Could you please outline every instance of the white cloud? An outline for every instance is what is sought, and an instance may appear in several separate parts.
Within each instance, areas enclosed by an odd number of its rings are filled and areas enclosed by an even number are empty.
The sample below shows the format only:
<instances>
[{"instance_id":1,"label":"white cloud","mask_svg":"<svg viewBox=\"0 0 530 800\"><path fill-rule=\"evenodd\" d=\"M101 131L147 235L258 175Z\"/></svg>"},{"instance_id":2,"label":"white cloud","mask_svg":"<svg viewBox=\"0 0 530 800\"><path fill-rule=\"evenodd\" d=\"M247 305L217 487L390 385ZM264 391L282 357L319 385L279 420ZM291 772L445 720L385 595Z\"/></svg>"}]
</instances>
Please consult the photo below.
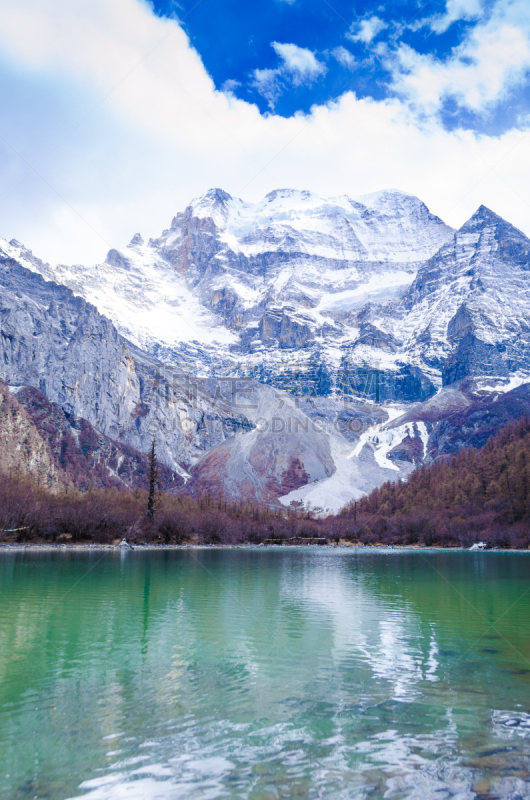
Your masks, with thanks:
<instances>
[{"instance_id":1,"label":"white cloud","mask_svg":"<svg viewBox=\"0 0 530 800\"><path fill-rule=\"evenodd\" d=\"M388 51L387 66L393 73L394 89L403 97L427 113L435 113L444 99L448 97L456 98L459 104L475 112L483 112L506 96L507 92L523 82L530 67L530 10L521 14L523 3L506 1L498 3L490 19L473 27L465 40L454 49L450 57L443 62L430 55L421 54L406 45L400 45L395 53Z\"/></svg>"},{"instance_id":2,"label":"white cloud","mask_svg":"<svg viewBox=\"0 0 530 800\"><path fill-rule=\"evenodd\" d=\"M292 44L274 42L270 44L283 62L277 69L256 69L253 73L253 84L257 89L267 100L271 109L274 109L277 100L285 87L286 83L290 83L295 86L310 84L319 76L325 74L327 68L323 63L318 61L313 52L305 48Z\"/></svg>"},{"instance_id":3,"label":"white cloud","mask_svg":"<svg viewBox=\"0 0 530 800\"><path fill-rule=\"evenodd\" d=\"M448 82L430 63L411 57L408 74L402 65L396 79L409 80L426 70L426 81L402 86L402 98L378 102L346 93L338 101L286 119L272 114L262 116L257 107L216 89L184 32L172 21L156 17L147 5L136 0L53 0L2 0L0 79L3 86L2 135L16 149L0 144L0 235L17 238L49 261L97 263L110 247L124 246L134 232L156 237L176 212L184 209L190 199L216 185L252 201L281 186L311 189L325 197L345 193L355 196L393 185L421 197L433 211L453 225L461 225L482 202L530 234L529 152L524 130L513 130L497 137L444 131L433 114L418 124L408 99L425 98L427 84L435 78L434 98ZM490 31L489 47L491 59L506 59L515 52L514 69L521 64L523 41L520 34ZM473 81L462 89L469 103L479 102L484 90L473 89ZM38 169L24 180L29 168L21 156Z\"/></svg>"},{"instance_id":4,"label":"white cloud","mask_svg":"<svg viewBox=\"0 0 530 800\"><path fill-rule=\"evenodd\" d=\"M432 30L439 34L444 32L455 22L461 20L468 20L479 19L483 13L483 8L481 0L447 0L446 6L446 10L444 14L435 16L429 19L428 23Z\"/></svg>"},{"instance_id":5,"label":"white cloud","mask_svg":"<svg viewBox=\"0 0 530 800\"><path fill-rule=\"evenodd\" d=\"M270 108L274 109L278 98L281 94L283 90L283 85L281 81L281 69L256 69L253 73L253 79L252 84L258 91L268 102Z\"/></svg>"},{"instance_id":6,"label":"white cloud","mask_svg":"<svg viewBox=\"0 0 530 800\"><path fill-rule=\"evenodd\" d=\"M349 69L353 69L357 63L355 58L352 53L342 46L340 46L335 48L331 51L336 60L343 66Z\"/></svg>"},{"instance_id":7,"label":"white cloud","mask_svg":"<svg viewBox=\"0 0 530 800\"><path fill-rule=\"evenodd\" d=\"M284 44L276 42L272 42L272 46L277 54L283 61L283 65L281 69L292 74L295 85L298 85L308 81L312 81L320 75L326 74L326 66L317 60L313 52L308 49L300 47L294 44Z\"/></svg>"},{"instance_id":8,"label":"white cloud","mask_svg":"<svg viewBox=\"0 0 530 800\"><path fill-rule=\"evenodd\" d=\"M233 93L237 87L241 86L241 82L233 79L228 79L223 83L222 87L222 91L226 93Z\"/></svg>"},{"instance_id":9,"label":"white cloud","mask_svg":"<svg viewBox=\"0 0 530 800\"><path fill-rule=\"evenodd\" d=\"M388 27L386 22L385 22L376 16L372 16L355 22L352 24L349 31L346 35L349 39L355 42L361 42L368 45L381 31Z\"/></svg>"}]
</instances>

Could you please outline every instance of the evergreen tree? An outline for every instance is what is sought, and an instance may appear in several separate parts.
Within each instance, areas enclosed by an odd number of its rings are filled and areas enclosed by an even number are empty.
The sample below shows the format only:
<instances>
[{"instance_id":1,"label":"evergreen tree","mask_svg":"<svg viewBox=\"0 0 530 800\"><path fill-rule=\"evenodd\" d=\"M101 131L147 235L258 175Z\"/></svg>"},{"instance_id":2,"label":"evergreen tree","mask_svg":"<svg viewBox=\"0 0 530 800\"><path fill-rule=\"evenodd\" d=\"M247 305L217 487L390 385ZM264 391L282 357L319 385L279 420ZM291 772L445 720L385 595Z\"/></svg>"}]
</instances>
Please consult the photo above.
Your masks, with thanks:
<instances>
[{"instance_id":1,"label":"evergreen tree","mask_svg":"<svg viewBox=\"0 0 530 800\"><path fill-rule=\"evenodd\" d=\"M154 519L155 513L155 492L159 477L158 463L157 461L155 439L153 439L151 451L149 455L150 472L149 477L149 491L147 507L147 515L152 519Z\"/></svg>"}]
</instances>

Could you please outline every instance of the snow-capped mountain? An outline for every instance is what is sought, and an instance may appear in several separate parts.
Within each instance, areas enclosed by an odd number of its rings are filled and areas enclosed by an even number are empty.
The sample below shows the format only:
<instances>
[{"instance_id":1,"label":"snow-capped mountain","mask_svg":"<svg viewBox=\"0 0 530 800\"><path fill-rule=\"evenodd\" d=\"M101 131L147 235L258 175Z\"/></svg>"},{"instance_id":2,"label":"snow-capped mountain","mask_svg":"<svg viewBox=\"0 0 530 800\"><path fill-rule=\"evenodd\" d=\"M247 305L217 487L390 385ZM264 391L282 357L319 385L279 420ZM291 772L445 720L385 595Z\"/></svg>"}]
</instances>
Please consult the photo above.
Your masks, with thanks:
<instances>
[{"instance_id":1,"label":"snow-capped mountain","mask_svg":"<svg viewBox=\"0 0 530 800\"><path fill-rule=\"evenodd\" d=\"M382 192L356 199L345 196L326 200L308 192L278 190L253 205L215 188L191 203L158 238L145 243L138 233L124 251L110 250L103 265L49 268L21 252L29 267L71 288L112 319L119 331L136 345L169 363L197 374L245 374L297 393L323 394L327 391L359 391L365 370L378 372L377 400L424 401L442 386L470 374L505 380L515 373L525 376L529 363L519 344L527 339L529 241L523 234L483 207L458 231L453 231L413 196L396 191Z\"/></svg>"},{"instance_id":2,"label":"snow-capped mountain","mask_svg":"<svg viewBox=\"0 0 530 800\"><path fill-rule=\"evenodd\" d=\"M16 241L0 241L3 365L0 377L12 384L36 386L66 411L88 419L98 430L146 451L154 431L162 437L165 462L183 476L189 491L220 493L260 502L299 501L337 508L386 480L405 477L415 465L442 455L447 437L459 442L448 420L473 412L476 404L529 381L530 240L484 206L458 231L452 230L411 195L392 190L354 199L346 196L326 200L308 192L278 190L254 205L216 189L192 202L159 237L146 242L137 233L124 251L110 250L104 263L95 267L46 265Z\"/></svg>"},{"instance_id":3,"label":"snow-capped mountain","mask_svg":"<svg viewBox=\"0 0 530 800\"><path fill-rule=\"evenodd\" d=\"M176 216L159 238L145 243L137 233L125 251L110 250L104 263L94 268L60 266L47 274L93 303L116 324L121 333L141 347L164 358L168 362L189 367L207 375L213 368L224 372L238 369L271 378L279 370L289 373L300 363L306 372L321 363L334 375L349 344L359 335L358 311L368 302L381 302L400 295L412 283L419 268L451 237L452 231L416 198L399 192L382 192L356 200L346 197L324 199L307 192L284 190L273 192L254 205L213 189Z\"/></svg>"},{"instance_id":4,"label":"snow-capped mountain","mask_svg":"<svg viewBox=\"0 0 530 800\"><path fill-rule=\"evenodd\" d=\"M393 340L393 354L417 364L430 375L437 386L451 384L466 377L487 378L483 385L499 380L506 385L513 377L522 379L530 374L530 239L494 213L482 206L440 249L419 271L397 306L370 309L369 318L372 324Z\"/></svg>"}]
</instances>

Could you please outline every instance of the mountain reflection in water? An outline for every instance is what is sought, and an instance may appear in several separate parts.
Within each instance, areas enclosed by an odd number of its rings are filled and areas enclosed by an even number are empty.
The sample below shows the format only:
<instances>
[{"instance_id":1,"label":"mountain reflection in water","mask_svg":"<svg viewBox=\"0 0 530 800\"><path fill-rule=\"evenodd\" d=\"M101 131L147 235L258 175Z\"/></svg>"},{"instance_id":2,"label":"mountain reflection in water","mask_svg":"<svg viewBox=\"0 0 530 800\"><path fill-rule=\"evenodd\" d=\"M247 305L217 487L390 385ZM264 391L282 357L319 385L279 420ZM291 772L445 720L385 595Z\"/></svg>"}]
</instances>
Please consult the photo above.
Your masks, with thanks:
<instances>
[{"instance_id":1,"label":"mountain reflection in water","mask_svg":"<svg viewBox=\"0 0 530 800\"><path fill-rule=\"evenodd\" d=\"M87 797L91 800L228 797L267 800L274 798L507 798L530 797L530 583L530 554L493 553L278 550L259 549L100 553L1 553L0 586L3 607L0 628L0 796L12 799Z\"/></svg>"}]
</instances>

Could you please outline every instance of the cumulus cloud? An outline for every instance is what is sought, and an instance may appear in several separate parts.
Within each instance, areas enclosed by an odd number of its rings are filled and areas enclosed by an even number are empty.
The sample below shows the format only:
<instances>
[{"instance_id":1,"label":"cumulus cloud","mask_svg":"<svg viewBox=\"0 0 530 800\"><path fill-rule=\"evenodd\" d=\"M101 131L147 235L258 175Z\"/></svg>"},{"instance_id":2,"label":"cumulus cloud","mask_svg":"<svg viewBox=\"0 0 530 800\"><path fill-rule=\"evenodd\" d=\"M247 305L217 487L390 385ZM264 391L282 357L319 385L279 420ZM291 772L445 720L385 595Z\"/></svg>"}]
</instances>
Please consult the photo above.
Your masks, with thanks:
<instances>
[{"instance_id":1,"label":"cumulus cloud","mask_svg":"<svg viewBox=\"0 0 530 800\"><path fill-rule=\"evenodd\" d=\"M470 20L479 19L483 13L483 8L481 0L448 0L446 6L446 10L444 14L435 16L429 19L428 23L432 30L439 34L443 33L455 22L461 20Z\"/></svg>"},{"instance_id":2,"label":"cumulus cloud","mask_svg":"<svg viewBox=\"0 0 530 800\"><path fill-rule=\"evenodd\" d=\"M241 82L233 79L229 79L223 82L222 89L223 92L228 93L233 93L240 85L241 87Z\"/></svg>"},{"instance_id":3,"label":"cumulus cloud","mask_svg":"<svg viewBox=\"0 0 530 800\"><path fill-rule=\"evenodd\" d=\"M318 61L314 53L308 49L300 47L294 44L272 42L271 45L281 60L281 65L275 69L256 69L253 73L253 85L267 100L273 110L277 100L288 83L297 86L305 84L310 84L319 76L325 74L327 68L323 63Z\"/></svg>"},{"instance_id":4,"label":"cumulus cloud","mask_svg":"<svg viewBox=\"0 0 530 800\"><path fill-rule=\"evenodd\" d=\"M383 30L388 27L387 23L376 16L372 16L354 22L351 26L349 31L346 35L351 41L367 44L371 43L374 38Z\"/></svg>"},{"instance_id":5,"label":"cumulus cloud","mask_svg":"<svg viewBox=\"0 0 530 800\"><path fill-rule=\"evenodd\" d=\"M49 261L96 263L110 247L124 246L135 231L155 237L190 200L215 185L253 202L279 186L313 190L323 196L360 195L393 185L420 197L449 224L460 225L482 202L530 234L528 177L530 154L523 144L526 131L515 129L500 136L479 136L469 131L447 132L431 114L418 123L409 98L426 97L428 81L403 85L400 96L380 102L346 93L339 99L287 119L272 114L262 115L256 106L238 99L230 92L218 92L182 28L175 21L156 17L147 4L136 0L96 0L74 3L69 0L2 0L0 79L3 87L2 136L0 143L0 235L17 238ZM506 49L518 52L513 69L521 68L523 40L498 28L499 41L491 37L492 57L508 59ZM409 80L438 66L433 62L418 62L415 55L408 66L399 67L395 80ZM483 101L475 98L472 85L463 89L469 103ZM444 76L431 95L438 97L447 81ZM503 68L499 70L499 87L510 72Z\"/></svg>"},{"instance_id":6,"label":"cumulus cloud","mask_svg":"<svg viewBox=\"0 0 530 800\"><path fill-rule=\"evenodd\" d=\"M344 67L349 69L353 69L356 64L356 60L352 53L342 46L340 46L335 48L331 51L336 60Z\"/></svg>"},{"instance_id":7,"label":"cumulus cloud","mask_svg":"<svg viewBox=\"0 0 530 800\"><path fill-rule=\"evenodd\" d=\"M274 109L276 103L284 88L284 85L281 79L282 71L279 69L258 69L254 70L252 84L257 90L267 101L271 109Z\"/></svg>"},{"instance_id":8,"label":"cumulus cloud","mask_svg":"<svg viewBox=\"0 0 530 800\"><path fill-rule=\"evenodd\" d=\"M326 72L325 65L317 60L313 52L308 49L300 47L294 44L284 44L276 42L272 42L272 46L279 57L283 60L282 71L288 71L293 77L293 82L298 85L307 81L311 81Z\"/></svg>"},{"instance_id":9,"label":"cumulus cloud","mask_svg":"<svg viewBox=\"0 0 530 800\"><path fill-rule=\"evenodd\" d=\"M475 112L484 112L504 98L506 94L524 81L530 66L530 10L524 11L523 3L511 2L499 2L490 17L484 23L475 25L461 44L454 48L450 57L442 61L429 54L420 54L407 45L401 44L394 53L387 49L386 65L393 75L393 87L397 93L427 113L436 113L445 98L453 98L463 107Z\"/></svg>"}]
</instances>

